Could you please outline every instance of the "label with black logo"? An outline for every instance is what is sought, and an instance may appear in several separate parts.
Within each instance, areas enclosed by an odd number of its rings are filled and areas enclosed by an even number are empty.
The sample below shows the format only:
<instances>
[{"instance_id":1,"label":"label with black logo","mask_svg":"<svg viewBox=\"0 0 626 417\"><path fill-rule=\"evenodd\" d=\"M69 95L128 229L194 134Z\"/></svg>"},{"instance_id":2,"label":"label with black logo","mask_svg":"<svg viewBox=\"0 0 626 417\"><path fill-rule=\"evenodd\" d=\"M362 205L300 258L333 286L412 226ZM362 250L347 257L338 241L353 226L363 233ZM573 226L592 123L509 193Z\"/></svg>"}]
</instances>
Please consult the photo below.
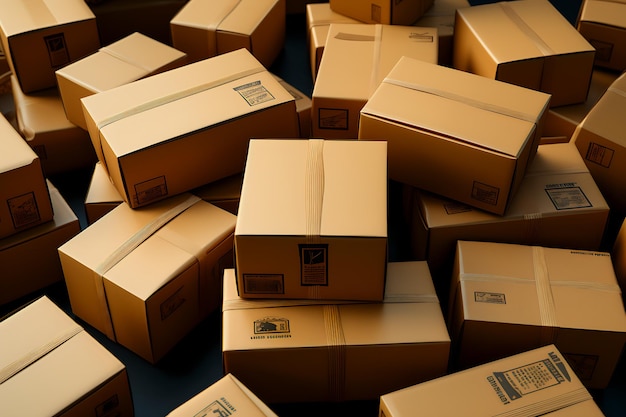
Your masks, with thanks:
<instances>
[{"instance_id":1,"label":"label with black logo","mask_svg":"<svg viewBox=\"0 0 626 417\"><path fill-rule=\"evenodd\" d=\"M320 108L318 111L318 122L320 129L347 130L349 126L348 119L348 115L349 113L347 109L329 108Z\"/></svg>"},{"instance_id":2,"label":"label with black logo","mask_svg":"<svg viewBox=\"0 0 626 417\"><path fill-rule=\"evenodd\" d=\"M44 41L45 41L48 52L51 65L54 68L63 66L68 65L70 61L65 39L63 33L59 33L57 34L51 35L44 37Z\"/></svg>"},{"instance_id":3,"label":"label with black logo","mask_svg":"<svg viewBox=\"0 0 626 417\"><path fill-rule=\"evenodd\" d=\"M13 224L15 229L40 221L40 215L34 193L30 191L30 193L25 194L11 198L7 201Z\"/></svg>"},{"instance_id":4,"label":"label with black logo","mask_svg":"<svg viewBox=\"0 0 626 417\"><path fill-rule=\"evenodd\" d=\"M160 176L134 185L135 193L135 201L137 205L142 205L154 200L160 199L168 194L167 186L165 176Z\"/></svg>"},{"instance_id":5,"label":"label with black logo","mask_svg":"<svg viewBox=\"0 0 626 417\"><path fill-rule=\"evenodd\" d=\"M299 244L301 275L301 285L305 286L314 285L328 286L328 244Z\"/></svg>"}]
</instances>

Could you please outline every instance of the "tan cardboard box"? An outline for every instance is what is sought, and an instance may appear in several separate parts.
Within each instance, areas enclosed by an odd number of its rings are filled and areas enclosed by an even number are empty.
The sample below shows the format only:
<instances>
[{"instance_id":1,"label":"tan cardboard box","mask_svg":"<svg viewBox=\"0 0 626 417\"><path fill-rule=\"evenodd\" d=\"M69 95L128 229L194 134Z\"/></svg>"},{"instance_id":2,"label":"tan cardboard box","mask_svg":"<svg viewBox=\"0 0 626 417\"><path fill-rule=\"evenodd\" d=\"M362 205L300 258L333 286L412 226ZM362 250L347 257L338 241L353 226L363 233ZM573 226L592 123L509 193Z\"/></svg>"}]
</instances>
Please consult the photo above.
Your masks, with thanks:
<instances>
[{"instance_id":1,"label":"tan cardboard box","mask_svg":"<svg viewBox=\"0 0 626 417\"><path fill-rule=\"evenodd\" d=\"M56 86L55 70L94 52L101 46L95 16L83 0L53 1L55 0L23 1L3 0L0 4L0 39L12 72L16 76L23 91L27 93Z\"/></svg>"},{"instance_id":2,"label":"tan cardboard box","mask_svg":"<svg viewBox=\"0 0 626 417\"><path fill-rule=\"evenodd\" d=\"M77 170L90 167L98 160L88 133L67 119L61 97L57 88L51 88L34 92L27 95L23 93L15 76L11 76L11 85L16 115L17 128L20 134L38 155L45 175L48 176Z\"/></svg>"},{"instance_id":3,"label":"tan cardboard box","mask_svg":"<svg viewBox=\"0 0 626 417\"><path fill-rule=\"evenodd\" d=\"M52 204L39 157L4 116L0 114L0 202L0 238L13 234L52 220L53 216Z\"/></svg>"},{"instance_id":4,"label":"tan cardboard box","mask_svg":"<svg viewBox=\"0 0 626 417\"><path fill-rule=\"evenodd\" d=\"M218 2L207 0L189 0L170 21L170 27L173 46L178 49L187 53L191 62L208 58L245 47L266 67L270 67L282 50L286 34L286 0L227 0Z\"/></svg>"},{"instance_id":5,"label":"tan cardboard box","mask_svg":"<svg viewBox=\"0 0 626 417\"><path fill-rule=\"evenodd\" d=\"M622 222L615 237L611 251L612 258L617 278L623 293L626 291L626 227L622 221Z\"/></svg>"},{"instance_id":6,"label":"tan cardboard box","mask_svg":"<svg viewBox=\"0 0 626 417\"><path fill-rule=\"evenodd\" d=\"M341 0L329 0L331 9L337 13L345 15L365 23L376 24L407 25L411 25L424 14L433 3L433 0L407 0L401 1L393 0L379 0L363 1Z\"/></svg>"},{"instance_id":7,"label":"tan cardboard box","mask_svg":"<svg viewBox=\"0 0 626 417\"><path fill-rule=\"evenodd\" d=\"M260 139L250 141L235 232L235 255L239 294L244 298L299 298L364 300L379 301L383 299L385 272L387 261L387 164L386 143L375 141L368 142L314 139L310 140Z\"/></svg>"},{"instance_id":8,"label":"tan cardboard box","mask_svg":"<svg viewBox=\"0 0 626 417\"><path fill-rule=\"evenodd\" d=\"M468 7L458 9L455 21L454 38L453 67L487 77L545 92L552 95L551 106L557 106L581 103L586 99L594 63L595 49L548 0L523 0L511 2L499 2Z\"/></svg>"},{"instance_id":9,"label":"tan cardboard box","mask_svg":"<svg viewBox=\"0 0 626 417\"><path fill-rule=\"evenodd\" d=\"M121 417L132 417L134 412L126 366L120 361L48 298L44 295L0 321L0 368L5 371L0 386L0 416L57 416L61 417L97 415L113 415Z\"/></svg>"},{"instance_id":10,"label":"tan cardboard box","mask_svg":"<svg viewBox=\"0 0 626 417\"><path fill-rule=\"evenodd\" d=\"M489 212L502 215L517 190L526 170L527 165L534 157L541 135L545 113L549 105L550 95L458 70L406 57L402 57L369 99L360 113L359 140L384 140L388 142L389 156L389 177L396 181L438 194Z\"/></svg>"},{"instance_id":11,"label":"tan cardboard box","mask_svg":"<svg viewBox=\"0 0 626 417\"><path fill-rule=\"evenodd\" d=\"M420 409L420 415L427 417L467 416L472 417L511 415L530 417L540 416L561 417L602 417L603 415L590 394L573 372L564 357L553 344L504 358L461 372L454 373L380 396L380 415L387 417L402 417L414 415L416 409Z\"/></svg>"},{"instance_id":12,"label":"tan cardboard box","mask_svg":"<svg viewBox=\"0 0 626 417\"><path fill-rule=\"evenodd\" d=\"M608 385L626 343L626 313L609 252L603 252L486 242L458 241L450 299L448 323L453 342L452 367L463 369L551 343L557 346L586 387L590 389L604 389Z\"/></svg>"},{"instance_id":13,"label":"tan cardboard box","mask_svg":"<svg viewBox=\"0 0 626 417\"><path fill-rule=\"evenodd\" d=\"M321 300L246 300L237 296L235 272L227 269L224 276L223 337L223 359L225 372L234 374L266 403L372 400L387 392L444 375L448 365L450 340L426 262L389 263L384 302L370 303L347 302L336 304Z\"/></svg>"},{"instance_id":14,"label":"tan cardboard box","mask_svg":"<svg viewBox=\"0 0 626 417\"><path fill-rule=\"evenodd\" d=\"M299 137L307 139L311 136L311 110L312 102L310 97L281 78L274 74L279 82L294 98L296 106L296 110L298 115L299 129Z\"/></svg>"},{"instance_id":15,"label":"tan cardboard box","mask_svg":"<svg viewBox=\"0 0 626 417\"><path fill-rule=\"evenodd\" d=\"M324 51L312 92L312 137L330 139L357 139L359 127L359 112L379 85L401 57L406 56L425 61L433 64L437 64L438 41L436 28L420 28L411 26L350 24L339 24L331 23Z\"/></svg>"},{"instance_id":16,"label":"tan cardboard box","mask_svg":"<svg viewBox=\"0 0 626 417\"><path fill-rule=\"evenodd\" d=\"M135 81L82 99L89 132L98 156L124 200L133 208L149 204L159 200L241 172L244 167L248 143L251 137L293 138L299 135L298 119L294 97L245 49L240 49Z\"/></svg>"},{"instance_id":17,"label":"tan cardboard box","mask_svg":"<svg viewBox=\"0 0 626 417\"><path fill-rule=\"evenodd\" d=\"M277 415L232 374L227 374L207 388L190 399L166 415L168 417L210 416L208 415L227 416L236 412L247 417L277 417Z\"/></svg>"},{"instance_id":18,"label":"tan cardboard box","mask_svg":"<svg viewBox=\"0 0 626 417\"><path fill-rule=\"evenodd\" d=\"M589 42L596 49L595 60L595 66L621 71L626 70L626 0L583 0L577 20L577 29Z\"/></svg>"},{"instance_id":19,"label":"tan cardboard box","mask_svg":"<svg viewBox=\"0 0 626 417\"><path fill-rule=\"evenodd\" d=\"M101 48L96 52L64 67L55 72L58 88L63 104L67 119L83 129L87 130L84 113L80 99L87 96L152 75L178 67L187 63L187 57L185 53L138 32L135 32L119 40Z\"/></svg>"},{"instance_id":20,"label":"tan cardboard box","mask_svg":"<svg viewBox=\"0 0 626 417\"><path fill-rule=\"evenodd\" d=\"M232 266L232 240L236 217L190 194L186 193L138 210L130 208L127 204L121 204L58 249L72 310L75 314L111 339L152 363L158 361L207 315L220 305L222 268Z\"/></svg>"}]
</instances>

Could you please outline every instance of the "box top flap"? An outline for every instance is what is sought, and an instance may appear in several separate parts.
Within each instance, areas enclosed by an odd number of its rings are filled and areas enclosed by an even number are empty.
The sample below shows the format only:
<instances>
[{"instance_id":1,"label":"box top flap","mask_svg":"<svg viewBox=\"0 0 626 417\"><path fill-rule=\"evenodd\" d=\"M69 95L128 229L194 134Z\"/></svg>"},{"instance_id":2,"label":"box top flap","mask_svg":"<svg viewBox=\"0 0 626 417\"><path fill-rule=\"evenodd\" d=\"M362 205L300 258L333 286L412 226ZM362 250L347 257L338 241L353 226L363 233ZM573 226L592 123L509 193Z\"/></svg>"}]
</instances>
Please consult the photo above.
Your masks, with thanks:
<instances>
[{"instance_id":1,"label":"box top flap","mask_svg":"<svg viewBox=\"0 0 626 417\"><path fill-rule=\"evenodd\" d=\"M263 20L263 19L281 0L239 0L237 6L228 15L223 18L218 27L218 31L242 34L251 35Z\"/></svg>"},{"instance_id":2,"label":"box top flap","mask_svg":"<svg viewBox=\"0 0 626 417\"><path fill-rule=\"evenodd\" d=\"M186 3L170 21L170 25L178 25L187 26L215 31L223 20L239 6L242 0L226 0L217 2L213 1L191 0Z\"/></svg>"},{"instance_id":3,"label":"box top flap","mask_svg":"<svg viewBox=\"0 0 626 417\"><path fill-rule=\"evenodd\" d=\"M0 114L0 173L9 171L29 165L39 158L31 147L26 142L6 118Z\"/></svg>"},{"instance_id":4,"label":"box top flap","mask_svg":"<svg viewBox=\"0 0 626 417\"><path fill-rule=\"evenodd\" d=\"M610 85L606 91L576 129L585 129L611 141L622 147L626 146L626 136L624 136L624 129L626 125L623 115L626 108L626 74L622 74ZM574 141L578 133L574 132L572 140Z\"/></svg>"},{"instance_id":5,"label":"box top flap","mask_svg":"<svg viewBox=\"0 0 626 417\"><path fill-rule=\"evenodd\" d=\"M328 2L324 3L306 3L306 10L307 26L309 30L318 26L328 26L332 23L361 23L360 21L336 12L330 8L330 4Z\"/></svg>"},{"instance_id":6,"label":"box top flap","mask_svg":"<svg viewBox=\"0 0 626 417\"><path fill-rule=\"evenodd\" d=\"M184 58L187 54L173 47L158 41L139 32L135 32L107 46L102 47L99 51L110 55L128 63L143 69L149 74L170 63Z\"/></svg>"},{"instance_id":7,"label":"box top flap","mask_svg":"<svg viewBox=\"0 0 626 417\"><path fill-rule=\"evenodd\" d=\"M626 28L626 14L625 12L626 2L617 0L587 0L582 2L582 8L580 12L579 23L584 22L590 22L613 26L619 28Z\"/></svg>"},{"instance_id":8,"label":"box top flap","mask_svg":"<svg viewBox=\"0 0 626 417\"><path fill-rule=\"evenodd\" d=\"M95 164L87 194L85 197L85 204L99 203L103 202L107 203L114 202L121 203L123 200L119 193L111 181L107 172L102 163L98 161Z\"/></svg>"},{"instance_id":9,"label":"box top flap","mask_svg":"<svg viewBox=\"0 0 626 417\"><path fill-rule=\"evenodd\" d=\"M48 27L84 20L95 19L95 15L83 0L28 0L16 1L8 0L3 2L0 6L2 9L0 16L0 26L7 37Z\"/></svg>"}]
</instances>

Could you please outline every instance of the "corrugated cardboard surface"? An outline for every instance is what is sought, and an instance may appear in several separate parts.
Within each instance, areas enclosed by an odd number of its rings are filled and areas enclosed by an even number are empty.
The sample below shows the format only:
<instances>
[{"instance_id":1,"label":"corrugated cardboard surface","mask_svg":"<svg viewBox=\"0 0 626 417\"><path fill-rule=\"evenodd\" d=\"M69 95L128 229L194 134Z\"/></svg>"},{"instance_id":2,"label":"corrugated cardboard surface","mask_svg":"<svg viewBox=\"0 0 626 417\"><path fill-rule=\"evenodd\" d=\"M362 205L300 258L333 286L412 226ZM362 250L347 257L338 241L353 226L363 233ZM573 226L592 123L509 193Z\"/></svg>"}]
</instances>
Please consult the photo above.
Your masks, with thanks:
<instances>
[{"instance_id":1,"label":"corrugated cardboard surface","mask_svg":"<svg viewBox=\"0 0 626 417\"><path fill-rule=\"evenodd\" d=\"M407 0L403 1L381 0L376 0L365 2L345 0L330 0L330 6L333 11L353 18L365 23L376 24L411 25L424 14L433 3L433 0Z\"/></svg>"},{"instance_id":2,"label":"corrugated cardboard surface","mask_svg":"<svg viewBox=\"0 0 626 417\"><path fill-rule=\"evenodd\" d=\"M604 0L585 0L582 5L576 28L590 43L596 49L595 60L595 66L621 71L626 70L626 2L615 0L608 1Z\"/></svg>"}]
</instances>

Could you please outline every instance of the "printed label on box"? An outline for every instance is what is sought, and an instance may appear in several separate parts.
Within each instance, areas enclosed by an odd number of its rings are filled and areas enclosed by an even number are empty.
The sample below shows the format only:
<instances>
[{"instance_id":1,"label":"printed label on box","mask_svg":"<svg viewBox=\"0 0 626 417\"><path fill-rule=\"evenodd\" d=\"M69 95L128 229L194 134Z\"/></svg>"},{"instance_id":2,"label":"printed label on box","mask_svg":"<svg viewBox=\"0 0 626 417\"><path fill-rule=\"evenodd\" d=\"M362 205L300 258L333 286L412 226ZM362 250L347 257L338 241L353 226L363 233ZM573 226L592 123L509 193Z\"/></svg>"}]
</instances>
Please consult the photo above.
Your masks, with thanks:
<instances>
[{"instance_id":1,"label":"printed label on box","mask_svg":"<svg viewBox=\"0 0 626 417\"><path fill-rule=\"evenodd\" d=\"M284 294L284 274L243 274L244 293L249 294Z\"/></svg>"},{"instance_id":2,"label":"printed label on box","mask_svg":"<svg viewBox=\"0 0 626 417\"><path fill-rule=\"evenodd\" d=\"M117 394L113 395L103 402L97 405L95 409L95 413L96 417L113 417L118 415L120 411L118 410L119 404L119 400Z\"/></svg>"},{"instance_id":3,"label":"printed label on box","mask_svg":"<svg viewBox=\"0 0 626 417\"><path fill-rule=\"evenodd\" d=\"M274 99L275 97L271 95L267 89L261 84L261 81L254 81L234 88L246 101L250 106L254 106Z\"/></svg>"},{"instance_id":4,"label":"printed label on box","mask_svg":"<svg viewBox=\"0 0 626 417\"><path fill-rule=\"evenodd\" d=\"M348 115L349 113L347 109L323 108L318 109L318 122L320 129L347 130L349 125L348 120Z\"/></svg>"},{"instance_id":5,"label":"printed label on box","mask_svg":"<svg viewBox=\"0 0 626 417\"><path fill-rule=\"evenodd\" d=\"M580 187L573 183L563 183L561 184L550 184L546 185L545 191L557 210L561 210L583 208L592 207L592 205Z\"/></svg>"},{"instance_id":6,"label":"printed label on box","mask_svg":"<svg viewBox=\"0 0 626 417\"><path fill-rule=\"evenodd\" d=\"M64 66L70 63L69 55L63 33L56 34L44 37L44 41L45 41L48 52L51 65L54 68Z\"/></svg>"},{"instance_id":7,"label":"printed label on box","mask_svg":"<svg viewBox=\"0 0 626 417\"><path fill-rule=\"evenodd\" d=\"M208 405L193 416L194 417L204 417L209 416L224 417L232 415L234 410L231 411L223 402L219 400L215 400Z\"/></svg>"},{"instance_id":8,"label":"printed label on box","mask_svg":"<svg viewBox=\"0 0 626 417\"><path fill-rule=\"evenodd\" d=\"M183 288L184 287L180 287L169 297L161 303L160 308L160 315L162 321L166 319L174 313L186 300L180 293Z\"/></svg>"},{"instance_id":9,"label":"printed label on box","mask_svg":"<svg viewBox=\"0 0 626 417\"><path fill-rule=\"evenodd\" d=\"M265 317L254 321L254 334L281 333L289 333L290 331L289 320L284 318L269 317Z\"/></svg>"},{"instance_id":10,"label":"printed label on box","mask_svg":"<svg viewBox=\"0 0 626 417\"><path fill-rule=\"evenodd\" d=\"M328 284L328 244L300 244L299 246L301 270L301 285L306 286L314 285L327 286Z\"/></svg>"},{"instance_id":11,"label":"printed label on box","mask_svg":"<svg viewBox=\"0 0 626 417\"><path fill-rule=\"evenodd\" d=\"M15 229L40 221L40 216L34 193L30 192L7 200L13 223Z\"/></svg>"},{"instance_id":12,"label":"printed label on box","mask_svg":"<svg viewBox=\"0 0 626 417\"><path fill-rule=\"evenodd\" d=\"M471 197L476 200L488 204L493 205L497 205L499 193L499 188L475 181L474 180L473 187Z\"/></svg>"},{"instance_id":13,"label":"printed label on box","mask_svg":"<svg viewBox=\"0 0 626 417\"><path fill-rule=\"evenodd\" d=\"M372 3L371 8L371 20L377 23L381 22L382 11L380 6Z\"/></svg>"},{"instance_id":14,"label":"printed label on box","mask_svg":"<svg viewBox=\"0 0 626 417\"><path fill-rule=\"evenodd\" d=\"M496 304L506 304L506 299L505 294L501 293L497 293L487 292L475 291L474 296L475 302L487 303Z\"/></svg>"},{"instance_id":15,"label":"printed label on box","mask_svg":"<svg viewBox=\"0 0 626 417\"><path fill-rule=\"evenodd\" d=\"M135 185L135 202L140 205L145 204L153 200L160 199L168 194L165 176L161 176L150 180L139 183Z\"/></svg>"},{"instance_id":16,"label":"printed label on box","mask_svg":"<svg viewBox=\"0 0 626 417\"><path fill-rule=\"evenodd\" d=\"M602 167L609 168L614 154L614 150L594 142L590 142L588 148L585 158L587 160L602 166Z\"/></svg>"},{"instance_id":17,"label":"printed label on box","mask_svg":"<svg viewBox=\"0 0 626 417\"><path fill-rule=\"evenodd\" d=\"M599 359L599 356L595 355L581 354L563 353L567 361L570 366L574 371L579 378L583 381L587 381L592 379L595 369Z\"/></svg>"},{"instance_id":18,"label":"printed label on box","mask_svg":"<svg viewBox=\"0 0 626 417\"><path fill-rule=\"evenodd\" d=\"M409 39L419 42L431 43L434 42L434 38L433 34L426 32L419 33L415 32L411 32L409 35Z\"/></svg>"},{"instance_id":19,"label":"printed label on box","mask_svg":"<svg viewBox=\"0 0 626 417\"><path fill-rule=\"evenodd\" d=\"M462 203L456 202L446 202L443 206L445 211L447 215L452 215L462 213L469 212L473 211L471 207Z\"/></svg>"}]
</instances>

